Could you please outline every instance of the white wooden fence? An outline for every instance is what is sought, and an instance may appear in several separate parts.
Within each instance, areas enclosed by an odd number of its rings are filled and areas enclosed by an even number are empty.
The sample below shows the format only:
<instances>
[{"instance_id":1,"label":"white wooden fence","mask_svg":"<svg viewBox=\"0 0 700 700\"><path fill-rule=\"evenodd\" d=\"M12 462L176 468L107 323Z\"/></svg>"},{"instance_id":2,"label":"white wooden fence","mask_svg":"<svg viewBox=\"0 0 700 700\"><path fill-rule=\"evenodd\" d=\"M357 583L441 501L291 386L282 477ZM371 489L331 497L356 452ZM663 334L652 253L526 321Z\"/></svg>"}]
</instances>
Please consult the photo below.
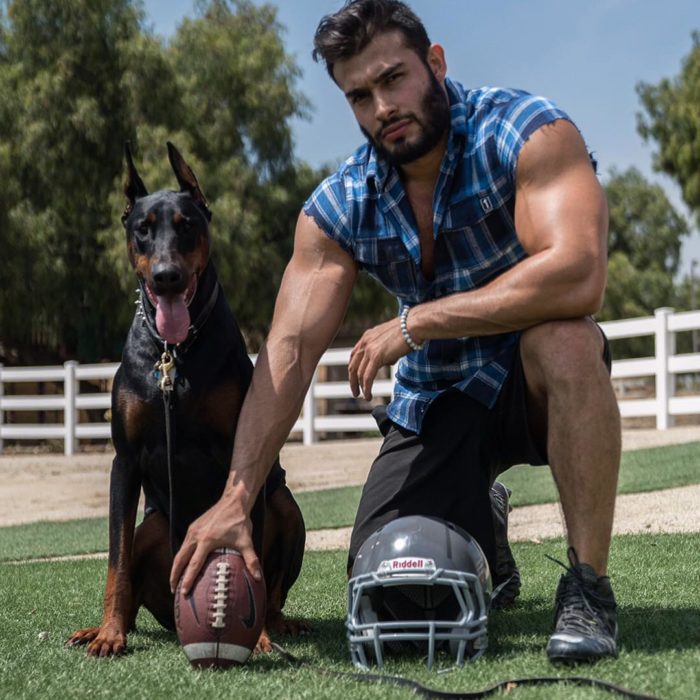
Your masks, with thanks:
<instances>
[{"instance_id":1,"label":"white wooden fence","mask_svg":"<svg viewBox=\"0 0 700 700\"><path fill-rule=\"evenodd\" d=\"M79 393L80 381L103 380L106 386L114 376L119 363L83 365L70 361L59 367L0 367L0 453L5 440L58 440L63 442L65 455L74 455L80 439L106 439L110 437L110 426L106 419L93 423L81 423L78 419L80 409L97 409L103 412L110 407L110 393ZM655 336L655 356L613 361L612 379L654 378L655 394L653 398L635 399L620 398L619 403L622 417L655 417L657 429L664 430L673 425L674 417L684 415L700 415L700 382L693 383L694 390L688 395L675 395L675 375L700 373L700 352L676 354L676 333L700 330L700 311L675 313L669 308L657 309L654 316L603 323L602 327L610 340L646 336ZM304 444L312 444L318 440L319 434L365 432L377 429L370 413L336 414L320 414L317 403L326 399L353 399L347 382L318 381L318 370L305 398L301 417L295 423L293 433L302 435ZM3 389L6 384L39 382L63 383L64 394L44 395L5 395ZM4 422L4 412L61 412L64 422L34 424ZM350 348L329 350L323 356L319 367L347 366ZM393 378L376 380L372 395L381 398L391 397L393 384Z\"/></svg>"}]
</instances>

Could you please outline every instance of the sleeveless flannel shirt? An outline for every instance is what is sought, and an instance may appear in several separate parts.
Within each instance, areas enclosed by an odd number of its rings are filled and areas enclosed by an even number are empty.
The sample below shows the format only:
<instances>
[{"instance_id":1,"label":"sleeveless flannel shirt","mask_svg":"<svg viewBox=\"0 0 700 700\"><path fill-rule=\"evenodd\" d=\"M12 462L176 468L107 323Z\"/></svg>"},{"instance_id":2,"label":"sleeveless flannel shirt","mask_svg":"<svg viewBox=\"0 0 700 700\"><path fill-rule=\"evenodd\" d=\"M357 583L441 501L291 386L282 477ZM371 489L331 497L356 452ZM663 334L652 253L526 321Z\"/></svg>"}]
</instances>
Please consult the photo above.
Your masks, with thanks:
<instances>
[{"instance_id":1,"label":"sleeveless flannel shirt","mask_svg":"<svg viewBox=\"0 0 700 700\"><path fill-rule=\"evenodd\" d=\"M569 116L549 100L518 90L495 88L465 89L458 83L446 78L451 120L450 136L433 196L434 278L428 281L422 273L418 227L396 168L377 156L375 149L366 143L319 185L304 205L304 210L326 234L353 257L361 269L373 276L398 298L399 309L453 294L480 288L527 256L517 238L514 223L515 173L519 152L532 133L543 125ZM519 331L491 336L428 340L421 351L412 351L398 362L394 395L387 409L389 419L413 432L419 432L429 404L447 389L456 388L488 407L493 406L506 379L519 337Z\"/></svg>"}]
</instances>

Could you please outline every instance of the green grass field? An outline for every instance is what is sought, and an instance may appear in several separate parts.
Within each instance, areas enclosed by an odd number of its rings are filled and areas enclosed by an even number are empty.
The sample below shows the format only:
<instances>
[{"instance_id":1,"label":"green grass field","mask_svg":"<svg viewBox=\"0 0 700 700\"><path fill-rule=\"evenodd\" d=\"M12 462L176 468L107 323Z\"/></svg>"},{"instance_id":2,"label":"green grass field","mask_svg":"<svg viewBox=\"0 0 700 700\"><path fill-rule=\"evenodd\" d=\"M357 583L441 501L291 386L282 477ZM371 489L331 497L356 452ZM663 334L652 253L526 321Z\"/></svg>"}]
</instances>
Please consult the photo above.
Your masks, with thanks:
<instances>
[{"instance_id":1,"label":"green grass field","mask_svg":"<svg viewBox=\"0 0 700 700\"><path fill-rule=\"evenodd\" d=\"M246 667L226 672L192 671L173 634L161 629L147 611L140 612L137 631L129 637L129 651L123 658L106 660L88 659L81 649L64 649L63 640L76 628L99 623L106 562L82 560L0 565L0 698L251 698L415 698L409 690L324 676L309 668L292 668L277 653L253 658ZM479 661L448 673L428 672L418 659L393 660L385 670L445 691L477 690L511 677L584 675L601 679L665 699L696 700L700 695L700 534L617 536L613 543L610 569L620 608L620 657L593 665L559 669L548 662L543 651L551 628L553 595L561 569L544 555L565 559L563 540L513 544L523 577L523 592L514 610L491 613L489 650ZM308 638L279 640L288 650L324 670L351 672L344 628L346 589L343 552L307 552L302 573L288 600L287 613L312 620L314 631ZM0 557L2 561L104 550L106 540L105 519L64 523L44 523L0 529ZM620 491L644 491L700 481L698 462L700 443L625 454ZM351 509L354 488L300 495L302 507L310 527L338 525L337 510ZM524 687L497 697L591 700L612 696L600 690L560 685L534 688ZM547 477L547 470L512 470L506 479L524 502L552 500L546 494L537 500L535 480Z\"/></svg>"},{"instance_id":2,"label":"green grass field","mask_svg":"<svg viewBox=\"0 0 700 700\"><path fill-rule=\"evenodd\" d=\"M293 669L276 653L255 658L244 668L222 673L192 671L173 635L160 629L148 612L140 613L138 631L129 637L129 652L124 658L105 660L86 658L82 649L64 649L63 641L73 629L98 622L106 563L90 560L7 565L0 567L0 698L207 698L216 697L261 698L393 698L413 696L404 690L324 677L307 668ZM613 545L611 564L616 592L621 605L620 658L589 666L566 669L553 668L545 659L544 648L551 623L553 594L560 568L544 557L545 553L563 558L564 546L560 540L514 545L525 584L519 604L511 611L491 614L489 651L480 661L447 674L428 672L419 660L393 661L386 671L401 674L431 686L452 691L482 688L508 677L575 674L592 676L664 698L694 700L700 687L700 587L698 583L698 556L700 535L618 536ZM350 671L343 627L346 597L343 552L307 553L301 578L293 589L287 607L290 614L312 620L315 632L305 639L279 639L290 651L324 669ZM518 689L513 698L599 698L607 695L599 691L562 686Z\"/></svg>"}]
</instances>

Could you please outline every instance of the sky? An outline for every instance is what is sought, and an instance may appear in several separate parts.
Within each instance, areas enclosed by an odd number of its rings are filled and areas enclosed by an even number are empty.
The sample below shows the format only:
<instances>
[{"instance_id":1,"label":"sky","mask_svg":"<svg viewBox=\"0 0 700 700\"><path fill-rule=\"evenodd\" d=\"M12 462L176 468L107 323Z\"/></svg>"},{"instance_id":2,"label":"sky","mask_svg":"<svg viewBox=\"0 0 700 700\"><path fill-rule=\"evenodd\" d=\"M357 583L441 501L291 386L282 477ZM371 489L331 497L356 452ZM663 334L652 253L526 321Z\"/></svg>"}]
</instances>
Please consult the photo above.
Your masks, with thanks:
<instances>
[{"instance_id":1,"label":"sky","mask_svg":"<svg viewBox=\"0 0 700 700\"><path fill-rule=\"evenodd\" d=\"M641 107L635 88L640 82L655 84L679 74L683 58L691 51L693 30L700 30L700 2L696 0L501 0L408 0L409 5L423 21L431 39L445 48L449 76L468 87L495 86L518 88L552 99L572 117L598 161L603 182L614 168L620 171L635 166L651 181L660 184L677 210L693 224L674 181L652 170L653 144L645 144L635 128ZM297 87L313 103L309 121L294 120L295 154L314 166L341 161L362 143L362 137L343 96L322 67L311 59L313 35L321 17L338 9L343 0L268 0L278 8L278 19L285 28L283 36L287 50L303 71ZM195 0L144 0L147 22L156 34L168 39L184 17L196 17ZM684 244L679 276L688 275L692 259L700 261L700 233L696 229Z\"/></svg>"}]
</instances>

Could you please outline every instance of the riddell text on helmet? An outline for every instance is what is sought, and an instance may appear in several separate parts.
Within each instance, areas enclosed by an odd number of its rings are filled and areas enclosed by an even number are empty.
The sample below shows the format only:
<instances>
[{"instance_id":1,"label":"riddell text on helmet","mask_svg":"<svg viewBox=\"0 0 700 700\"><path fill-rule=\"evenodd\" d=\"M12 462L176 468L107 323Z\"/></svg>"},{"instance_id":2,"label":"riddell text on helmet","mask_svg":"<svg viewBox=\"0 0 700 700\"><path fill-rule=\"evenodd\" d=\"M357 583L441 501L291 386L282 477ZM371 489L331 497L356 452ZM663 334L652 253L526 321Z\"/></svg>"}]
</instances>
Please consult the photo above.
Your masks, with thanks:
<instances>
[{"instance_id":1,"label":"riddell text on helmet","mask_svg":"<svg viewBox=\"0 0 700 700\"><path fill-rule=\"evenodd\" d=\"M418 569L422 570L435 568L435 564L434 559L414 557L401 557L382 562L381 569L387 571L402 571Z\"/></svg>"}]
</instances>

